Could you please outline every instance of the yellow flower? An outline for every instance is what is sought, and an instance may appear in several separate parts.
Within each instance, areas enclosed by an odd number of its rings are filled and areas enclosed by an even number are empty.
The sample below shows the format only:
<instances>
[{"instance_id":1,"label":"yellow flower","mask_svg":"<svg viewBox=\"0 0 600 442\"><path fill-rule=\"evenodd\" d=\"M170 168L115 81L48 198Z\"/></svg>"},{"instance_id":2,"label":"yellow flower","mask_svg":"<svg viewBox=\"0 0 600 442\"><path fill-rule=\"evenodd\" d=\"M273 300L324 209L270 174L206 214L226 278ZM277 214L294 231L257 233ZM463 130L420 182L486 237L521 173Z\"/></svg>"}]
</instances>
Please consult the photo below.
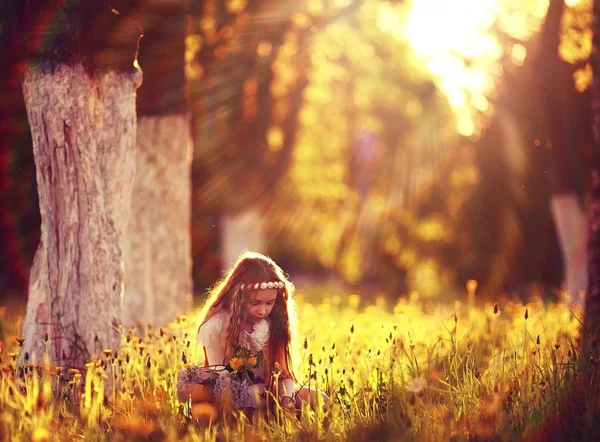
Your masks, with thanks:
<instances>
[{"instance_id":1,"label":"yellow flower","mask_svg":"<svg viewBox=\"0 0 600 442\"><path fill-rule=\"evenodd\" d=\"M257 358L253 356L252 356L248 358L247 361L252 367L256 366L257 362Z\"/></svg>"},{"instance_id":2,"label":"yellow flower","mask_svg":"<svg viewBox=\"0 0 600 442\"><path fill-rule=\"evenodd\" d=\"M48 430L42 427L37 427L33 432L31 438L32 441L37 442L45 442L49 440L50 440L50 434Z\"/></svg>"},{"instance_id":3,"label":"yellow flower","mask_svg":"<svg viewBox=\"0 0 600 442\"><path fill-rule=\"evenodd\" d=\"M229 364L233 370L238 370L243 367L243 361L241 358L235 357L230 360Z\"/></svg>"}]
</instances>

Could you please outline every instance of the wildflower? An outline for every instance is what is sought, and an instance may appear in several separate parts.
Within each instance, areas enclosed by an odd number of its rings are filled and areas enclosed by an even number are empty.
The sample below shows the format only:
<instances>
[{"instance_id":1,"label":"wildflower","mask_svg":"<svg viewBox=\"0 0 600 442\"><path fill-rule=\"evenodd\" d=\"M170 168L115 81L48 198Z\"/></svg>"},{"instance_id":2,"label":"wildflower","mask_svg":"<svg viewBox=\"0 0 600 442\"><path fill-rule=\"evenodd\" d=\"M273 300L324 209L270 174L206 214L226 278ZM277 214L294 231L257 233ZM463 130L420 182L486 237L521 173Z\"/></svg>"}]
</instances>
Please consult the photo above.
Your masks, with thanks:
<instances>
[{"instance_id":1,"label":"wildflower","mask_svg":"<svg viewBox=\"0 0 600 442\"><path fill-rule=\"evenodd\" d=\"M17 353L15 352L9 352L8 354L14 362L14 359L15 361L17 357Z\"/></svg>"},{"instance_id":2,"label":"wildflower","mask_svg":"<svg viewBox=\"0 0 600 442\"><path fill-rule=\"evenodd\" d=\"M408 381L407 384L407 390L414 393L418 393L424 390L427 386L427 380L421 377L416 377L418 378L413 378Z\"/></svg>"},{"instance_id":3,"label":"wildflower","mask_svg":"<svg viewBox=\"0 0 600 442\"><path fill-rule=\"evenodd\" d=\"M235 357L230 360L229 364L233 370L238 370L242 368L244 366L243 361L242 359Z\"/></svg>"},{"instance_id":4,"label":"wildflower","mask_svg":"<svg viewBox=\"0 0 600 442\"><path fill-rule=\"evenodd\" d=\"M21 337L17 337L16 340L20 348L21 347L22 347L26 339L26 338Z\"/></svg>"},{"instance_id":5,"label":"wildflower","mask_svg":"<svg viewBox=\"0 0 600 442\"><path fill-rule=\"evenodd\" d=\"M104 353L106 357L108 357L112 354L112 350L110 349L104 349L103 352Z\"/></svg>"},{"instance_id":6,"label":"wildflower","mask_svg":"<svg viewBox=\"0 0 600 442\"><path fill-rule=\"evenodd\" d=\"M253 356L252 356L248 358L247 361L252 367L256 366L257 362L257 358Z\"/></svg>"},{"instance_id":7,"label":"wildflower","mask_svg":"<svg viewBox=\"0 0 600 442\"><path fill-rule=\"evenodd\" d=\"M45 428L41 427L37 427L33 432L31 436L31 438L32 442L42 442L49 441L50 439L50 435L49 431Z\"/></svg>"}]
</instances>

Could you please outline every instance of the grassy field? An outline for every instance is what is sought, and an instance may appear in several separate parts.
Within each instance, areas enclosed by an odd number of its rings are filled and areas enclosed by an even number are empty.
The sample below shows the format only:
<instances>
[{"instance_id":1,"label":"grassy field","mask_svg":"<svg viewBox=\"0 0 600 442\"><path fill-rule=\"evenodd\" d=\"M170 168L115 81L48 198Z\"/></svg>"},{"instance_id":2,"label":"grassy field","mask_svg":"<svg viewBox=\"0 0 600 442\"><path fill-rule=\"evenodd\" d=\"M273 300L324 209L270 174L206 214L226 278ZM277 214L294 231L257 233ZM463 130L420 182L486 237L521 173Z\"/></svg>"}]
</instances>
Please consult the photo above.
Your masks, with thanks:
<instances>
[{"instance_id":1,"label":"grassy field","mask_svg":"<svg viewBox=\"0 0 600 442\"><path fill-rule=\"evenodd\" d=\"M404 299L387 308L382 301L360 309L360 297L336 295L316 305L299 299L300 336L298 348L298 378L330 394L331 408L326 412L305 409L299 418L275 412L250 424L244 415L222 413L209 403L183 404L176 399L175 387L178 371L184 364L200 361L194 340L197 323L193 316L183 317L161 330L146 326L143 333L123 329L122 347L107 350L101 358L88 364L87 375L45 363L18 368L18 322L0 311L4 337L0 391L0 440L153 440L225 441L292 440L296 441L475 440L582 440L583 392L578 376L579 312L572 312L564 305L539 301L471 306L459 303L426 306L417 299Z\"/></svg>"}]
</instances>

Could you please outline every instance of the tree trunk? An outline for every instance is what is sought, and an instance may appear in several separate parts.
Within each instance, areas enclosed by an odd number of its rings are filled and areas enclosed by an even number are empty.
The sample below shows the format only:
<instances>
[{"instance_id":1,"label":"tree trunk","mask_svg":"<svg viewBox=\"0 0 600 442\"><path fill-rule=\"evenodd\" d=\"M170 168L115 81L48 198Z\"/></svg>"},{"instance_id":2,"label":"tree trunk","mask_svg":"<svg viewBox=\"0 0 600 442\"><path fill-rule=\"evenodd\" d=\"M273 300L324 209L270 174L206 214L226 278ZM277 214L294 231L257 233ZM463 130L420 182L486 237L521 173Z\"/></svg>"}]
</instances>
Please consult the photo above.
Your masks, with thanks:
<instances>
[{"instance_id":1,"label":"tree trunk","mask_svg":"<svg viewBox=\"0 0 600 442\"><path fill-rule=\"evenodd\" d=\"M44 334L49 334L48 350L50 359L67 366L82 367L91 356L99 354L103 348L118 346L119 334L112 328L121 321L121 299L124 283L123 256L123 235L127 227L135 168L134 145L136 124L135 113L135 91L141 81L140 71L120 72L112 71L90 75L81 64L59 64L54 68L31 67L25 74L23 89L32 136L41 214L41 241L35 256L30 278L29 297L24 324L25 346L21 355L41 361L45 349Z\"/></svg>"},{"instance_id":2,"label":"tree trunk","mask_svg":"<svg viewBox=\"0 0 600 442\"><path fill-rule=\"evenodd\" d=\"M590 349L597 354L598 328L600 324L600 0L594 0L593 41L593 48L591 58L593 73L592 102L592 128L593 144L591 174L591 193L589 211L588 272L588 285L586 295L585 324L587 331L586 342Z\"/></svg>"},{"instance_id":3,"label":"tree trunk","mask_svg":"<svg viewBox=\"0 0 600 442\"><path fill-rule=\"evenodd\" d=\"M125 324L132 325L138 322L161 326L175 318L177 314L188 313L192 306L191 252L191 184L191 166L192 145L188 115L138 117L136 164L137 171L134 185L128 234L129 249L128 254L123 316Z\"/></svg>"},{"instance_id":4,"label":"tree trunk","mask_svg":"<svg viewBox=\"0 0 600 442\"><path fill-rule=\"evenodd\" d=\"M176 315L188 313L192 306L191 259L191 166L192 144L184 70L186 27L186 0L161 1L147 0L131 3L126 13L130 19L142 24L144 29L143 45L140 49L139 62L144 72L144 83L137 95L138 126L137 131L136 175L133 193L132 210L128 233L128 254L123 316L123 322L128 325L151 323L157 327L175 319Z\"/></svg>"},{"instance_id":5,"label":"tree trunk","mask_svg":"<svg viewBox=\"0 0 600 442\"><path fill-rule=\"evenodd\" d=\"M569 194L556 194L551 197L551 209L554 221L559 238L565 271L564 282L564 290L566 297L566 302L573 306L583 307L585 291L587 287L587 256L586 252L587 240L587 230L586 215L576 195L570 192Z\"/></svg>"},{"instance_id":6,"label":"tree trunk","mask_svg":"<svg viewBox=\"0 0 600 442\"><path fill-rule=\"evenodd\" d=\"M226 269L233 265L242 251L247 250L266 253L266 248L264 230L264 220L261 213L255 208L250 209L239 213L223 215L221 219L222 229L221 227L222 236L221 240L222 248L222 265Z\"/></svg>"},{"instance_id":7,"label":"tree trunk","mask_svg":"<svg viewBox=\"0 0 600 442\"><path fill-rule=\"evenodd\" d=\"M581 174L582 161L580 161L584 140L573 118L576 113L572 106L578 99L573 80L574 67L559 57L559 47L560 25L565 5L564 0L551 0L541 38L541 51L538 61L539 78L542 86L542 96L541 105L545 111L544 115L545 135L541 141L548 154L549 165L548 172L550 189L552 194L550 204L554 223L561 249L564 273L563 278L563 287L568 303L582 306L583 302L579 293L585 290L587 284L585 246L587 239L585 224L585 216L579 202L580 189L578 178Z\"/></svg>"}]
</instances>

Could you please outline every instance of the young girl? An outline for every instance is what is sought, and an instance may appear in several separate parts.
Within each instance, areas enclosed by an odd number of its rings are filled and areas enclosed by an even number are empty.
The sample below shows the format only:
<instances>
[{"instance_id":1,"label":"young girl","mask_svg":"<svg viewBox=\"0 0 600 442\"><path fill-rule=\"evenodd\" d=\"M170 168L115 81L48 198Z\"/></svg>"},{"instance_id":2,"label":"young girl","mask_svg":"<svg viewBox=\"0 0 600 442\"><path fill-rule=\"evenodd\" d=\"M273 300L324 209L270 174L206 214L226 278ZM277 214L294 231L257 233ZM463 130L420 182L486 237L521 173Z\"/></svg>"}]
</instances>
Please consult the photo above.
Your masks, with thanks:
<instances>
[{"instance_id":1,"label":"young girl","mask_svg":"<svg viewBox=\"0 0 600 442\"><path fill-rule=\"evenodd\" d=\"M237 365L235 356L239 354L240 348L250 352L256 363L256 356L263 359L265 364L258 363L253 371L252 382L241 394L237 393L236 402L240 408L260 408L264 405L265 389L270 385L272 394L278 394L277 398L282 406L291 409L298 407L303 400L313 404L315 399L308 389L304 388L297 392L292 362L295 319L294 286L286 277L280 267L271 259L261 254L247 251L240 256L232 269L209 293L209 297L201 315L201 323L198 333L198 340L204 349L205 366L228 366ZM215 386L215 392L218 398L221 384L218 379ZM328 398L324 397L325 405Z\"/></svg>"}]
</instances>

